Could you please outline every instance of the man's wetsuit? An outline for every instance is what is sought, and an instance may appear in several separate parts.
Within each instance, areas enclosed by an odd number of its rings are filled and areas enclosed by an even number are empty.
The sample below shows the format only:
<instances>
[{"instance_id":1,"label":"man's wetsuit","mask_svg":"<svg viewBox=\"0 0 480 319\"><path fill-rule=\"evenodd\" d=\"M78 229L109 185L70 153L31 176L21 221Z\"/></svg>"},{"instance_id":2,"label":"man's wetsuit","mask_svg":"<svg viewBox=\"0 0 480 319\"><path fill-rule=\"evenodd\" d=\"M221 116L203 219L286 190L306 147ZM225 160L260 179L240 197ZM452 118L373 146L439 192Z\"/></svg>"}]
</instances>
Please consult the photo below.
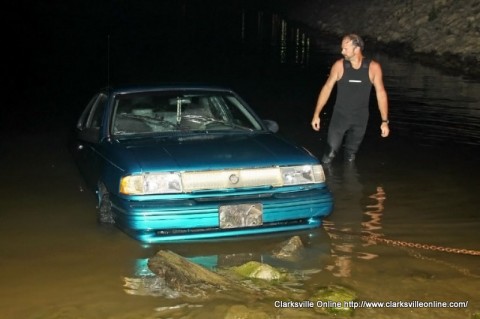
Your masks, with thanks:
<instances>
[{"instance_id":1,"label":"man's wetsuit","mask_svg":"<svg viewBox=\"0 0 480 319\"><path fill-rule=\"evenodd\" d=\"M329 147L322 160L325 163L329 163L337 153L341 145L345 134L344 155L346 160L353 161L356 153L364 137L369 117L369 101L372 84L369 77L369 67L371 60L363 58L360 69L354 69L349 61L345 60L343 62L344 71L342 77L337 83L337 95L332 117L329 127L327 142Z\"/></svg>"}]
</instances>

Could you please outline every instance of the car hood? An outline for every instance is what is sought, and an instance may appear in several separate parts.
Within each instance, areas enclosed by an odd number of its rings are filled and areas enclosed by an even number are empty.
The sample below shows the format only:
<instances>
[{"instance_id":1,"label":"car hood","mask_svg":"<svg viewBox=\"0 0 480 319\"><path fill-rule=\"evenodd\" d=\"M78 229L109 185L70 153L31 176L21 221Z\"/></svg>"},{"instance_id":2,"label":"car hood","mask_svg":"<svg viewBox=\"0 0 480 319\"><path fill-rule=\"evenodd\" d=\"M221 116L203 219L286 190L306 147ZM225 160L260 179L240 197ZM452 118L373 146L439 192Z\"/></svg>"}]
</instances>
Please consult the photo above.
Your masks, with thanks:
<instances>
[{"instance_id":1,"label":"car hood","mask_svg":"<svg viewBox=\"0 0 480 319\"><path fill-rule=\"evenodd\" d=\"M116 146L118 158L123 162L124 169L132 173L136 172L186 170L203 170L254 167L266 167L276 165L292 165L314 163L318 163L317 159L304 149L276 135L268 133L260 134L236 135L222 135L212 134L163 138L154 138L117 141Z\"/></svg>"}]
</instances>

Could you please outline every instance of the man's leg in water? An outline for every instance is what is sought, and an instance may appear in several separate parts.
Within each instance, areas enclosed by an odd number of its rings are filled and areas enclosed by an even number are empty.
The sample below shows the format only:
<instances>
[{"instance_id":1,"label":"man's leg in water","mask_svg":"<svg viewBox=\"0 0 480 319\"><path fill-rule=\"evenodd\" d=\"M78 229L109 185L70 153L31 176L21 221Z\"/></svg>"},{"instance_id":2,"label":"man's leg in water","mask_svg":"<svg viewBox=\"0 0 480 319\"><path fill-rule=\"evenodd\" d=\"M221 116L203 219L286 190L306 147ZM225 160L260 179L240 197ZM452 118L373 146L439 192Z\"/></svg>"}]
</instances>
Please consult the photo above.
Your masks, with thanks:
<instances>
[{"instance_id":1,"label":"man's leg in water","mask_svg":"<svg viewBox=\"0 0 480 319\"><path fill-rule=\"evenodd\" d=\"M348 128L344 120L343 122L342 119L334 114L331 120L328 131L327 142L327 148L322 158L322 163L327 164L331 163L337 154L342 144L343 139L344 135Z\"/></svg>"},{"instance_id":2,"label":"man's leg in water","mask_svg":"<svg viewBox=\"0 0 480 319\"><path fill-rule=\"evenodd\" d=\"M354 125L346 132L344 150L344 157L345 161L350 162L355 161L356 155L365 135L367 124L366 120L364 123Z\"/></svg>"}]
</instances>

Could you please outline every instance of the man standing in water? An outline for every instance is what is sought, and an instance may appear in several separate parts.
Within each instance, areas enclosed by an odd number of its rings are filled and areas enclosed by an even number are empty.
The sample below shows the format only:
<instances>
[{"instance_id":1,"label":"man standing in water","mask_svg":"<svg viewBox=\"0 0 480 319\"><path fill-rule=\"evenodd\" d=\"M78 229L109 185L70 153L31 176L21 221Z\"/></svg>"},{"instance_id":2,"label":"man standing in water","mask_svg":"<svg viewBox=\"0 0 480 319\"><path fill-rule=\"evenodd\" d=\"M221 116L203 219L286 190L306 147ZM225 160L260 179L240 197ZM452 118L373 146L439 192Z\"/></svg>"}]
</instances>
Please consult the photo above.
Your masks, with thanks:
<instances>
[{"instance_id":1,"label":"man standing in water","mask_svg":"<svg viewBox=\"0 0 480 319\"><path fill-rule=\"evenodd\" d=\"M369 115L369 100L372 84L375 88L377 101L382 121L380 128L382 137L389 136L388 105L387 94L383 84L382 71L380 64L363 56L364 43L360 36L352 33L343 37L341 45L341 53L344 57L333 64L330 74L319 95L311 124L315 131L320 131L320 113L327 102L334 86L337 82L337 95L332 117L329 127L327 140L328 148L321 159L324 164L329 164L337 154L345 135L344 152L345 161L353 162L365 134Z\"/></svg>"}]
</instances>

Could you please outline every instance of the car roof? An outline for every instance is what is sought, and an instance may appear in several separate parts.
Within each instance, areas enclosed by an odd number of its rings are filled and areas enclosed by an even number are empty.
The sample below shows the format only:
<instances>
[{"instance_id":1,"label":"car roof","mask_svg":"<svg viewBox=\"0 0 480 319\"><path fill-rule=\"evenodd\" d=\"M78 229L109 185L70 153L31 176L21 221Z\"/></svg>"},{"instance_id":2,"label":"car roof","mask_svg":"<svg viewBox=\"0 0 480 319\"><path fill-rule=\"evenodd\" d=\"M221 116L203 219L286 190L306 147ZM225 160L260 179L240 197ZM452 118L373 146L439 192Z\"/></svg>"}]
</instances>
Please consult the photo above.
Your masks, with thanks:
<instances>
[{"instance_id":1,"label":"car roof","mask_svg":"<svg viewBox=\"0 0 480 319\"><path fill-rule=\"evenodd\" d=\"M117 94L136 93L147 92L161 91L194 90L216 91L227 92L231 92L233 91L229 88L216 85L205 84L183 83L168 83L164 84L144 85L134 85L114 87L104 89L114 95Z\"/></svg>"}]
</instances>

